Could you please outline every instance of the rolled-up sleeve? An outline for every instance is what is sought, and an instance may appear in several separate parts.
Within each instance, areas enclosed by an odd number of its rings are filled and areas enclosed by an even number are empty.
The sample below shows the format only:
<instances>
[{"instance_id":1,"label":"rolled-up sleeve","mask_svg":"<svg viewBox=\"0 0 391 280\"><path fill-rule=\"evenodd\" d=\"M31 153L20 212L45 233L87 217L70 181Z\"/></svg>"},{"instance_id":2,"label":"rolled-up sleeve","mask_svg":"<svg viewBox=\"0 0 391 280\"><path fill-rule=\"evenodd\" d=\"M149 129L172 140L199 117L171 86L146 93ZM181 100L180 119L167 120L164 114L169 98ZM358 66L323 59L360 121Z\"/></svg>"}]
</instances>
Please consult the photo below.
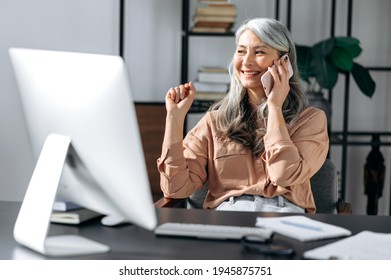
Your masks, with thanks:
<instances>
[{"instance_id":1,"label":"rolled-up sleeve","mask_svg":"<svg viewBox=\"0 0 391 280\"><path fill-rule=\"evenodd\" d=\"M327 155L329 142L327 127L327 120L324 112L315 108L310 108L303 112L300 118L289 130L290 138L283 138L283 134L274 131L266 134L264 138L265 146L265 152L263 157L267 166L267 174L272 184L284 187L300 184L310 179L321 167Z\"/></svg>"},{"instance_id":2,"label":"rolled-up sleeve","mask_svg":"<svg viewBox=\"0 0 391 280\"><path fill-rule=\"evenodd\" d=\"M161 156L157 160L157 165L160 176L160 184L164 197L177 198L184 198L190 196L196 189L201 188L206 181L207 177L206 167L207 161L207 143L202 143L208 141L206 137L202 137L207 131L207 126L203 119L194 129L188 133L183 141L176 143L169 147L163 147Z\"/></svg>"}]
</instances>

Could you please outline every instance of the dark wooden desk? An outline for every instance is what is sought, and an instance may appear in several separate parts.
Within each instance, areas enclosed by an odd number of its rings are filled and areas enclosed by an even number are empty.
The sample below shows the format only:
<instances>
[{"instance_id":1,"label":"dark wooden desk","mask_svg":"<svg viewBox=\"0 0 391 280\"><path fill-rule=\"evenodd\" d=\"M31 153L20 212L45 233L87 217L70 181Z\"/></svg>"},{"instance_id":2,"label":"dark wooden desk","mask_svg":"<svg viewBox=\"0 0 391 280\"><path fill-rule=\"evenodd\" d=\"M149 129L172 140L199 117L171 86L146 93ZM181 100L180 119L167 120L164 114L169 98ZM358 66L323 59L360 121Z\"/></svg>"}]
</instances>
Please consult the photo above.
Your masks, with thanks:
<instances>
[{"instance_id":1,"label":"dark wooden desk","mask_svg":"<svg viewBox=\"0 0 391 280\"><path fill-rule=\"evenodd\" d=\"M114 259L118 260L131 259L145 260L152 259L179 259L183 260L206 259L264 259L264 256L243 251L240 242L234 241L225 241L203 240L184 238L158 237L151 232L132 225L127 225L113 228L101 226L98 219L79 226L68 226L52 224L50 230L50 235L61 234L78 234L108 245L112 248L109 253L74 257L74 259L88 259L105 260ZM253 226L257 216L277 216L278 214L268 213L224 212L209 210L195 210L163 208L157 210L158 218L160 223L169 221L219 224ZM12 202L0 202L0 259L45 259L45 257L19 245L15 241L12 234L20 203ZM344 227L349 229L355 234L363 230L370 230L378 232L391 233L391 217L386 216L336 215L317 214L309 216L314 219ZM296 251L295 259L301 259L304 251L329 243L338 239L324 241L303 243L276 234L275 238L289 241L294 247Z\"/></svg>"}]
</instances>

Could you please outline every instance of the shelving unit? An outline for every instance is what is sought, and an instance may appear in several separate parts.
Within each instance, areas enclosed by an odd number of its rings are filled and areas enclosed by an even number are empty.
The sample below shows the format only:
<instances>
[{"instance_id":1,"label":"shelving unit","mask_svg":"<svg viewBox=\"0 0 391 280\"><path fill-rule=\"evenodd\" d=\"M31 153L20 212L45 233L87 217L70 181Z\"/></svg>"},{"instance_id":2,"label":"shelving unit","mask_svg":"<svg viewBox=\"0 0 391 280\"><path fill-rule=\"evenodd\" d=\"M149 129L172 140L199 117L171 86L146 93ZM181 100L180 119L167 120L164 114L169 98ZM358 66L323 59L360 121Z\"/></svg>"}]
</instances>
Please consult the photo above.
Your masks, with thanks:
<instances>
[{"instance_id":1,"label":"shelving unit","mask_svg":"<svg viewBox=\"0 0 391 280\"><path fill-rule=\"evenodd\" d=\"M190 37L217 37L215 38L222 37L232 37L236 34L233 32L221 33L217 33L191 32L189 24L190 20L190 0L182 0L182 39L181 48L182 52L181 55L181 83L184 83L188 81L188 70L189 66L188 62L189 52L189 41ZM280 0L275 0L275 18L277 19L279 18ZM291 2L291 0L288 1Z\"/></svg>"},{"instance_id":2,"label":"shelving unit","mask_svg":"<svg viewBox=\"0 0 391 280\"><path fill-rule=\"evenodd\" d=\"M350 131L348 123L349 119L350 78L350 74L346 74L345 77L344 100L343 125L342 131L332 131L330 137L330 145L339 145L342 147L341 160L340 183L340 194L342 199L345 199L346 187L347 154L349 146L365 145L370 146L374 144L373 140L363 141L352 141L348 138L355 137L375 137L373 136L386 137L391 136L391 132L383 131ZM215 37L218 39L220 37L234 36L233 32L219 34L221 33L195 33L189 31L190 11L190 0L182 0L182 46L181 83L188 81L188 73L189 65L188 61L189 53L189 38L194 36ZM347 29L346 36L352 36L352 18L353 0L348 0L347 19ZM336 0L331 0L331 18L330 35L331 37L335 36L336 8ZM288 29L291 29L292 7L292 0L287 0L287 11L286 20ZM371 71L391 71L391 67L366 67ZM279 19L280 2L279 0L275 0L275 18ZM380 146L391 146L391 142L387 141L380 141ZM332 92L329 92L328 97L328 101L332 104ZM391 191L390 193L390 202L391 200ZM391 214L391 205L390 207L390 216Z\"/></svg>"}]
</instances>

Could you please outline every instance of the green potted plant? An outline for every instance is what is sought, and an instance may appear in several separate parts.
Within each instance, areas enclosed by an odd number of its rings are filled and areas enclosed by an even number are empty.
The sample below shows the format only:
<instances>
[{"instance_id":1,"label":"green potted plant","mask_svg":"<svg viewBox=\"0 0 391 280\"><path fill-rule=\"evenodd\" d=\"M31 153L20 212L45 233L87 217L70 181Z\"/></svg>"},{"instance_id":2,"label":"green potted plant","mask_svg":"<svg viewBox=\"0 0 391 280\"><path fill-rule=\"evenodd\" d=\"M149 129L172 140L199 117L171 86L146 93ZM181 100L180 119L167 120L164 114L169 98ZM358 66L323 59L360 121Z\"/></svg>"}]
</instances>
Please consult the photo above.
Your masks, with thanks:
<instances>
[{"instance_id":1,"label":"green potted plant","mask_svg":"<svg viewBox=\"0 0 391 280\"><path fill-rule=\"evenodd\" d=\"M334 87L338 79L339 73L351 73L358 87L366 96L371 97L374 93L376 85L369 72L366 68L354 61L361 53L360 41L356 38L350 37L332 37L316 43L312 46L307 46L296 44L298 66L301 79L307 83L309 95L314 95L323 96L323 89L330 90ZM332 113L325 110L327 115Z\"/></svg>"}]
</instances>

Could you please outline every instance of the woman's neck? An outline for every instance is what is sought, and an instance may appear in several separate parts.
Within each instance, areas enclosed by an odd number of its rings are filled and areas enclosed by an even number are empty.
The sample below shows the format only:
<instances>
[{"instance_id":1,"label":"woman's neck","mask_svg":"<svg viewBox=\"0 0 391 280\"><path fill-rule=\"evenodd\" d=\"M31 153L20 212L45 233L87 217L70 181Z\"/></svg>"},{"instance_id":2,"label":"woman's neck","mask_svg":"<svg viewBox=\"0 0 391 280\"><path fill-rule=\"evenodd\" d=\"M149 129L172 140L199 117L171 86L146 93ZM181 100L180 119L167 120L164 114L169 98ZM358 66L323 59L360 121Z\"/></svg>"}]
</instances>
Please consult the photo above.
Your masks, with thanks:
<instances>
[{"instance_id":1,"label":"woman's neck","mask_svg":"<svg viewBox=\"0 0 391 280\"><path fill-rule=\"evenodd\" d=\"M254 91L250 89L247 90L249 104L254 108L257 108L266 97L263 93Z\"/></svg>"}]
</instances>

